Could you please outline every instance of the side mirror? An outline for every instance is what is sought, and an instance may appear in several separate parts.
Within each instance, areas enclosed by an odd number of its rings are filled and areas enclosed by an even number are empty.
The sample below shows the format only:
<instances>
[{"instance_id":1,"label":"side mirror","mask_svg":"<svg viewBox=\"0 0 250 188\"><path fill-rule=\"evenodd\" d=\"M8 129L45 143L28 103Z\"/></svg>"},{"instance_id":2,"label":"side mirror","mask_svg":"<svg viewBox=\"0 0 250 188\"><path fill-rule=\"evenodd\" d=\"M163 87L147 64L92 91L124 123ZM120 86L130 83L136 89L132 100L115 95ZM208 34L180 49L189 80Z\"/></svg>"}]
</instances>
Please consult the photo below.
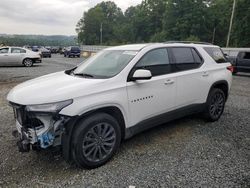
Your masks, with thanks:
<instances>
[{"instance_id":1,"label":"side mirror","mask_svg":"<svg viewBox=\"0 0 250 188\"><path fill-rule=\"evenodd\" d=\"M148 70L143 69L139 69L135 71L131 79L132 81L141 80L148 80L152 78L152 75L150 71Z\"/></svg>"}]
</instances>

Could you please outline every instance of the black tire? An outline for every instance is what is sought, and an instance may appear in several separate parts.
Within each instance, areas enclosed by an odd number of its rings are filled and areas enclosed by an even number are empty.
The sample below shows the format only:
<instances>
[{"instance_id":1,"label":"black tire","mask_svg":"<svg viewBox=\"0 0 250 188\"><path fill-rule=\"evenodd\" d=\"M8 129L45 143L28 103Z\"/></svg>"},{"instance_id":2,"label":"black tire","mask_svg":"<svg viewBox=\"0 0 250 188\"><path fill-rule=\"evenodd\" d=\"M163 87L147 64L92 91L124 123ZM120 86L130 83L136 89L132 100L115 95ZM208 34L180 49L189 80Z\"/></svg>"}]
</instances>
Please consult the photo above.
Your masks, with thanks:
<instances>
[{"instance_id":1,"label":"black tire","mask_svg":"<svg viewBox=\"0 0 250 188\"><path fill-rule=\"evenodd\" d=\"M206 109L205 107L204 115L207 121L213 122L219 120L219 119L223 113L226 100L225 94L221 89L217 88L213 88L209 93L208 98L206 104Z\"/></svg>"},{"instance_id":2,"label":"black tire","mask_svg":"<svg viewBox=\"0 0 250 188\"><path fill-rule=\"evenodd\" d=\"M33 65L33 60L29 58L27 58L23 60L23 65L26 67L32 67Z\"/></svg>"},{"instance_id":3,"label":"black tire","mask_svg":"<svg viewBox=\"0 0 250 188\"><path fill-rule=\"evenodd\" d=\"M72 136L72 145L73 143L72 155L73 159L78 166L84 168L91 169L96 168L104 164L110 160L120 146L121 138L121 132L120 127L116 119L108 114L104 113L99 113L88 117L79 122Z\"/></svg>"}]
</instances>

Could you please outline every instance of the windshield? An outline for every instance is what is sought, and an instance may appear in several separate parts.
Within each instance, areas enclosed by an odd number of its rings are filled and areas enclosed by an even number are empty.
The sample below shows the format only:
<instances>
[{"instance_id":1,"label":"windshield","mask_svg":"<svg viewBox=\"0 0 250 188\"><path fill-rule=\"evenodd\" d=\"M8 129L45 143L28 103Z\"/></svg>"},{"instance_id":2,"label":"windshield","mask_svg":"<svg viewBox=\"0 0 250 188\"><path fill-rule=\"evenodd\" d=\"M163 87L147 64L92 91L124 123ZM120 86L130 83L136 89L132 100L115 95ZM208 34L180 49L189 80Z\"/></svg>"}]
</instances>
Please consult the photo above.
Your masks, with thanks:
<instances>
[{"instance_id":1,"label":"windshield","mask_svg":"<svg viewBox=\"0 0 250 188\"><path fill-rule=\"evenodd\" d=\"M109 78L114 76L120 72L132 59L137 53L137 51L114 50L103 50L87 60L82 64L74 70L73 74L78 75L88 75L89 77L98 78Z\"/></svg>"}]
</instances>

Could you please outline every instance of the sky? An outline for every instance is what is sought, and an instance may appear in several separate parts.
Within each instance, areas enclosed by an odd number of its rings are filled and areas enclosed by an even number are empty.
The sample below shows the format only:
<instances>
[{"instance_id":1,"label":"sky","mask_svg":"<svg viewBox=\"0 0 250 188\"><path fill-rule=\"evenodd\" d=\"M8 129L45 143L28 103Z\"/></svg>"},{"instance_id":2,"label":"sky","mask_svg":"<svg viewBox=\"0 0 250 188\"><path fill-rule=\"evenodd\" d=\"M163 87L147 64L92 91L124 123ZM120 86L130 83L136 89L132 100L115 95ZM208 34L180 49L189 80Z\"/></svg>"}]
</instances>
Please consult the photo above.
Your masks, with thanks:
<instances>
[{"instance_id":1,"label":"sky","mask_svg":"<svg viewBox=\"0 0 250 188\"><path fill-rule=\"evenodd\" d=\"M0 5L0 34L37 34L48 35L76 35L75 28L78 21L82 16L84 11L86 11L102 1L103 0L1 0ZM143 0L110 0L116 3L118 7L119 7L124 11L130 6L134 6L140 3Z\"/></svg>"}]
</instances>

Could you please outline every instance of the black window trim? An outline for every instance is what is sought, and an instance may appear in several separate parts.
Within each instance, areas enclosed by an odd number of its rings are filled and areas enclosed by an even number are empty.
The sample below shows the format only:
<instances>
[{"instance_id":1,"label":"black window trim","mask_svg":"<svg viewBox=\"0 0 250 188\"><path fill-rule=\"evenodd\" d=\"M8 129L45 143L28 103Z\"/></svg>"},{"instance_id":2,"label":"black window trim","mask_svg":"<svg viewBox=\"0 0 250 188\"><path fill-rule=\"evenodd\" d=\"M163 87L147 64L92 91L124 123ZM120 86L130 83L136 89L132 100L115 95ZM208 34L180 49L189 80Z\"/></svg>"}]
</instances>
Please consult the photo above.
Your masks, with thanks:
<instances>
[{"instance_id":1,"label":"black window trim","mask_svg":"<svg viewBox=\"0 0 250 188\"><path fill-rule=\"evenodd\" d=\"M10 47L2 47L0 50L4 49L8 49L7 52L8 54L10 50ZM4 54L4 53L3 52L3 54Z\"/></svg>"},{"instance_id":2,"label":"black window trim","mask_svg":"<svg viewBox=\"0 0 250 188\"><path fill-rule=\"evenodd\" d=\"M170 47L158 47L153 49L152 49L148 51L144 54L143 55L135 64L130 71L127 78L127 82L129 82L134 81L130 78L132 78L132 76L137 69L136 66L141 60L141 59L145 58L143 57L149 53L149 52L160 49L164 49L166 50L168 54L169 62L170 65L174 65L172 58L170 57L170 53L168 48ZM171 74L176 72L172 72L170 73L159 75L157 75L153 76L152 74L152 77L163 76L161 75L166 75Z\"/></svg>"},{"instance_id":3,"label":"black window trim","mask_svg":"<svg viewBox=\"0 0 250 188\"><path fill-rule=\"evenodd\" d=\"M189 48L194 50L200 58L201 60L201 62L199 66L198 67L186 70L180 70L173 73L188 71L199 69L204 64L204 60L200 53L199 52L195 47L191 46L170 46L172 47L168 47L169 49L169 53L170 51L171 57L173 62L172 62L174 65L175 66L177 65L176 60L173 54L172 49L173 48ZM194 61L195 60L193 52L191 51Z\"/></svg>"}]
</instances>

